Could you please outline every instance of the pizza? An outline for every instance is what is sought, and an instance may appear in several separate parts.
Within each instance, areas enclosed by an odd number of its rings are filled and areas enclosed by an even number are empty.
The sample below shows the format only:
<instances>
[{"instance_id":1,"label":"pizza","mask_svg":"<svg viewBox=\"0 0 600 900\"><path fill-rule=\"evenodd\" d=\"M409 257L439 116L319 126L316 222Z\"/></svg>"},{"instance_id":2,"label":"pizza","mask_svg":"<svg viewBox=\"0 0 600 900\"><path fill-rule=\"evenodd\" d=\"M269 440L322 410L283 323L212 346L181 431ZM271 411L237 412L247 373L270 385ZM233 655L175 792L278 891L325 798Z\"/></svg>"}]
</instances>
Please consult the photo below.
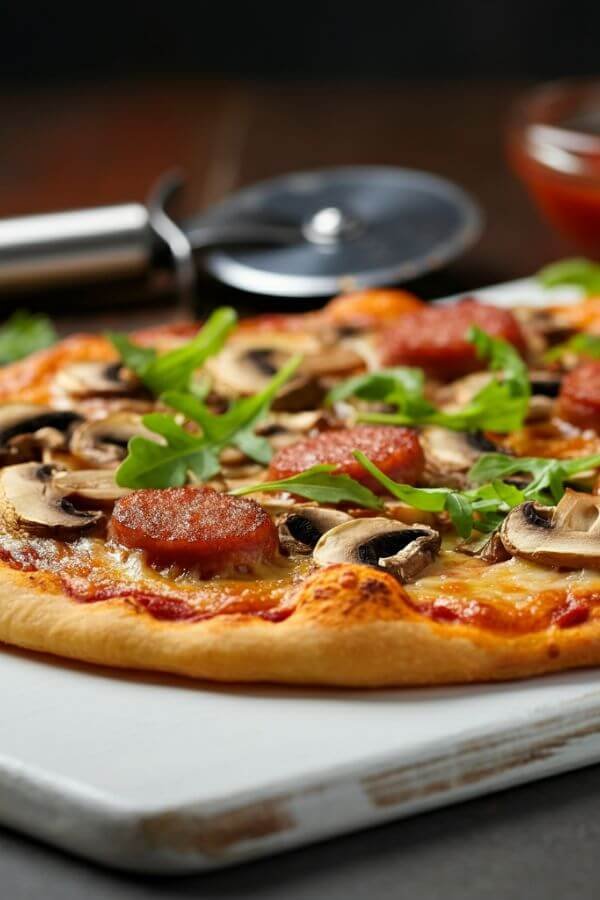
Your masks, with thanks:
<instances>
[{"instance_id":1,"label":"pizza","mask_svg":"<svg viewBox=\"0 0 600 900\"><path fill-rule=\"evenodd\" d=\"M232 309L218 309L203 323L181 323L124 334L76 334L0 368L0 640L10 645L104 666L165 672L209 680L372 687L494 681L600 664L600 301L588 297L572 305L500 308L469 297L453 304L426 304L403 290L371 290L339 296L314 313L258 315L238 322Z\"/></svg>"}]
</instances>

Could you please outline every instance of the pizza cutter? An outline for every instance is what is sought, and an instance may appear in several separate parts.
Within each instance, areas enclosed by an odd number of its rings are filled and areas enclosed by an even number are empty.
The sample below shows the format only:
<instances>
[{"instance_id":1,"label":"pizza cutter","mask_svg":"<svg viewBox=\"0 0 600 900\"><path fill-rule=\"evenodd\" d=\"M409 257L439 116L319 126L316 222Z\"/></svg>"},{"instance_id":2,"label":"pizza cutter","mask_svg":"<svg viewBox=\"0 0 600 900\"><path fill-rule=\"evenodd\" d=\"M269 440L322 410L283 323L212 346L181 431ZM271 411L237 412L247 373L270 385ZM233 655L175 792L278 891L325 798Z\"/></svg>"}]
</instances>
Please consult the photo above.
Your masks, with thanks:
<instances>
[{"instance_id":1,"label":"pizza cutter","mask_svg":"<svg viewBox=\"0 0 600 900\"><path fill-rule=\"evenodd\" d=\"M437 269L463 252L479 235L482 219L476 203L461 188L442 178L417 170L386 167L341 167L283 175L243 189L217 205L180 224L169 213L171 202L182 185L180 175L169 173L160 180L146 204L135 203L0 220L0 291L12 291L144 275L163 269L172 270L181 297L192 297L197 271L201 267L223 283L248 292L276 297L301 298L331 295L341 291L403 282Z\"/></svg>"}]
</instances>

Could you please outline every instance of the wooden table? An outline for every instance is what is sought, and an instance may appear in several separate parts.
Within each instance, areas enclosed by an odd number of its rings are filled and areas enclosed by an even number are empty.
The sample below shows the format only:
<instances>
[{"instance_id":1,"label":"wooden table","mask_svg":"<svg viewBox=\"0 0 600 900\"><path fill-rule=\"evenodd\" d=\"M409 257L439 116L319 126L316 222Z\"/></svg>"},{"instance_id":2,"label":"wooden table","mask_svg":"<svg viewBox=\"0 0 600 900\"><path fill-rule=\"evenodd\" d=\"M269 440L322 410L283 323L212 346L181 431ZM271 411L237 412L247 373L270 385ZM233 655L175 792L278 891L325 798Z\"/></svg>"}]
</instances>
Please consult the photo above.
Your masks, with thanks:
<instances>
[{"instance_id":1,"label":"wooden table","mask_svg":"<svg viewBox=\"0 0 600 900\"><path fill-rule=\"evenodd\" d=\"M509 109L527 83L409 83L356 85L320 83L283 85L164 80L156 83L120 84L31 91L0 96L2 131L2 165L0 169L0 216L143 199L158 174L178 163L190 176L183 215L209 205L240 186L287 171L338 164L390 164L426 169L459 182L480 201L487 219L484 236L471 251L445 271L418 283L417 290L429 298L529 274L545 263L572 251L542 222L507 165L503 145L503 133ZM50 305L57 314L79 314L84 305L98 313L98 297L82 305L80 292L51 296ZM150 296L136 292L136 320L146 321L165 316L164 304L153 312L145 310ZM207 281L200 290L213 295L216 288ZM180 315L174 307L167 315Z\"/></svg>"}]
</instances>

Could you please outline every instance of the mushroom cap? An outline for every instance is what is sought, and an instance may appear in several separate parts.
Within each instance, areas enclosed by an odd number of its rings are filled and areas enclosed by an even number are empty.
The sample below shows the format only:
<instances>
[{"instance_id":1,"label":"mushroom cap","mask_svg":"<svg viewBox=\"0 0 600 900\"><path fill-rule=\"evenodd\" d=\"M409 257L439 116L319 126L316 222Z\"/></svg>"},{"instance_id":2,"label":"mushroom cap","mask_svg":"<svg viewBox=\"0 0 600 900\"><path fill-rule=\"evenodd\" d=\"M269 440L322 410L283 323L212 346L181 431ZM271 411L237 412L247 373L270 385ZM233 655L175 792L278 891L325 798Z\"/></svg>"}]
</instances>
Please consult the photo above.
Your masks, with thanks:
<instances>
[{"instance_id":1,"label":"mushroom cap","mask_svg":"<svg viewBox=\"0 0 600 900\"><path fill-rule=\"evenodd\" d=\"M296 374L281 388L272 406L273 410L299 411L313 408L319 405L326 391L319 383L320 376L343 375L365 366L362 357L352 348L338 345L324 347L324 342L315 334L299 333L278 333L261 332L253 334L243 334L231 339L221 352L207 361L206 368L213 379L216 391L228 396L248 395L259 392L289 359L293 355L300 353L304 358Z\"/></svg>"},{"instance_id":2,"label":"mushroom cap","mask_svg":"<svg viewBox=\"0 0 600 900\"><path fill-rule=\"evenodd\" d=\"M120 412L96 420L84 422L73 430L70 441L70 450L76 456L95 467L113 467L125 457L129 440L133 437L139 435L159 443L162 439L143 425L141 416L128 412Z\"/></svg>"},{"instance_id":3,"label":"mushroom cap","mask_svg":"<svg viewBox=\"0 0 600 900\"><path fill-rule=\"evenodd\" d=\"M556 507L546 507L532 501L528 501L513 509L505 519L500 532L502 542L507 551L513 555L544 565L569 568L600 568L600 497L573 491L568 489Z\"/></svg>"},{"instance_id":4,"label":"mushroom cap","mask_svg":"<svg viewBox=\"0 0 600 900\"><path fill-rule=\"evenodd\" d=\"M94 507L109 507L117 500L130 493L130 489L121 487L115 481L114 471L109 469L82 469L76 470L57 471L53 478L53 486L67 499L77 501L83 501Z\"/></svg>"},{"instance_id":5,"label":"mushroom cap","mask_svg":"<svg viewBox=\"0 0 600 900\"><path fill-rule=\"evenodd\" d=\"M39 439L36 444L45 444L44 437L53 438L47 442L54 445L56 435L64 433L75 423L81 421L81 415L69 410L56 410L46 406L31 404L8 404L0 408L0 455L8 457L8 461L15 462L24 457L31 459L31 452L28 456L26 451L31 451L32 447L36 442L19 442L20 437L36 435Z\"/></svg>"},{"instance_id":6,"label":"mushroom cap","mask_svg":"<svg viewBox=\"0 0 600 900\"><path fill-rule=\"evenodd\" d=\"M64 367L58 372L55 382L55 386L59 392L63 392L74 398L80 399L92 396L111 396L132 394L140 389L140 383L136 376L119 362L103 362L86 361L73 363Z\"/></svg>"},{"instance_id":7,"label":"mushroom cap","mask_svg":"<svg viewBox=\"0 0 600 900\"><path fill-rule=\"evenodd\" d=\"M499 448L479 432L468 432L454 431L438 426L426 426L421 430L420 441L425 457L425 470L424 474L427 484L463 488L467 482L466 476L468 471L483 452L498 452Z\"/></svg>"},{"instance_id":8,"label":"mushroom cap","mask_svg":"<svg viewBox=\"0 0 600 900\"><path fill-rule=\"evenodd\" d=\"M352 520L351 516L343 511L324 507L298 505L296 508L280 517L278 525L280 544L283 550L290 553L310 554L324 533L341 524Z\"/></svg>"},{"instance_id":9,"label":"mushroom cap","mask_svg":"<svg viewBox=\"0 0 600 900\"><path fill-rule=\"evenodd\" d=\"M95 525L102 519L102 513L77 510L53 485L53 477L56 471L55 467L36 463L25 463L7 467L0 472L0 511L8 527L34 534L58 537L63 539L76 536Z\"/></svg>"},{"instance_id":10,"label":"mushroom cap","mask_svg":"<svg viewBox=\"0 0 600 900\"><path fill-rule=\"evenodd\" d=\"M321 566L345 562L371 565L385 569L403 582L410 581L432 562L440 548L441 540L439 533L427 525L408 525L382 517L372 517L352 520L341 524L326 532L319 540L313 552L314 561Z\"/></svg>"}]
</instances>

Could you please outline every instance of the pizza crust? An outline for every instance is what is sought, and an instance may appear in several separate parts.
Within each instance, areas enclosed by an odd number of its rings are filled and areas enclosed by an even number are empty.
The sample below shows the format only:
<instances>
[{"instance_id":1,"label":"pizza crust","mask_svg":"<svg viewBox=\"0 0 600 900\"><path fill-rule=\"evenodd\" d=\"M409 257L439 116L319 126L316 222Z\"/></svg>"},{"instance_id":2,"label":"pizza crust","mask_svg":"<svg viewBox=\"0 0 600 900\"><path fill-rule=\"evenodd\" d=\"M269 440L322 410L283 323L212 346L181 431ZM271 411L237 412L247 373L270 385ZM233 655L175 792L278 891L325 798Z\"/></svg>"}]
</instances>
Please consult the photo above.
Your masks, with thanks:
<instances>
[{"instance_id":1,"label":"pizza crust","mask_svg":"<svg viewBox=\"0 0 600 900\"><path fill-rule=\"evenodd\" d=\"M0 565L0 640L19 647L111 667L156 671L223 682L265 682L352 687L375 687L444 684L513 679L566 669L600 664L600 624L597 620L565 630L554 626L541 632L510 638L467 625L434 623L416 614L406 603L404 589L390 575L367 566L335 565L315 573L298 591L296 611L278 624L248 615L225 615L202 621L161 622L123 598L91 603L78 603L61 590L56 577L37 572L24 572Z\"/></svg>"}]
</instances>

